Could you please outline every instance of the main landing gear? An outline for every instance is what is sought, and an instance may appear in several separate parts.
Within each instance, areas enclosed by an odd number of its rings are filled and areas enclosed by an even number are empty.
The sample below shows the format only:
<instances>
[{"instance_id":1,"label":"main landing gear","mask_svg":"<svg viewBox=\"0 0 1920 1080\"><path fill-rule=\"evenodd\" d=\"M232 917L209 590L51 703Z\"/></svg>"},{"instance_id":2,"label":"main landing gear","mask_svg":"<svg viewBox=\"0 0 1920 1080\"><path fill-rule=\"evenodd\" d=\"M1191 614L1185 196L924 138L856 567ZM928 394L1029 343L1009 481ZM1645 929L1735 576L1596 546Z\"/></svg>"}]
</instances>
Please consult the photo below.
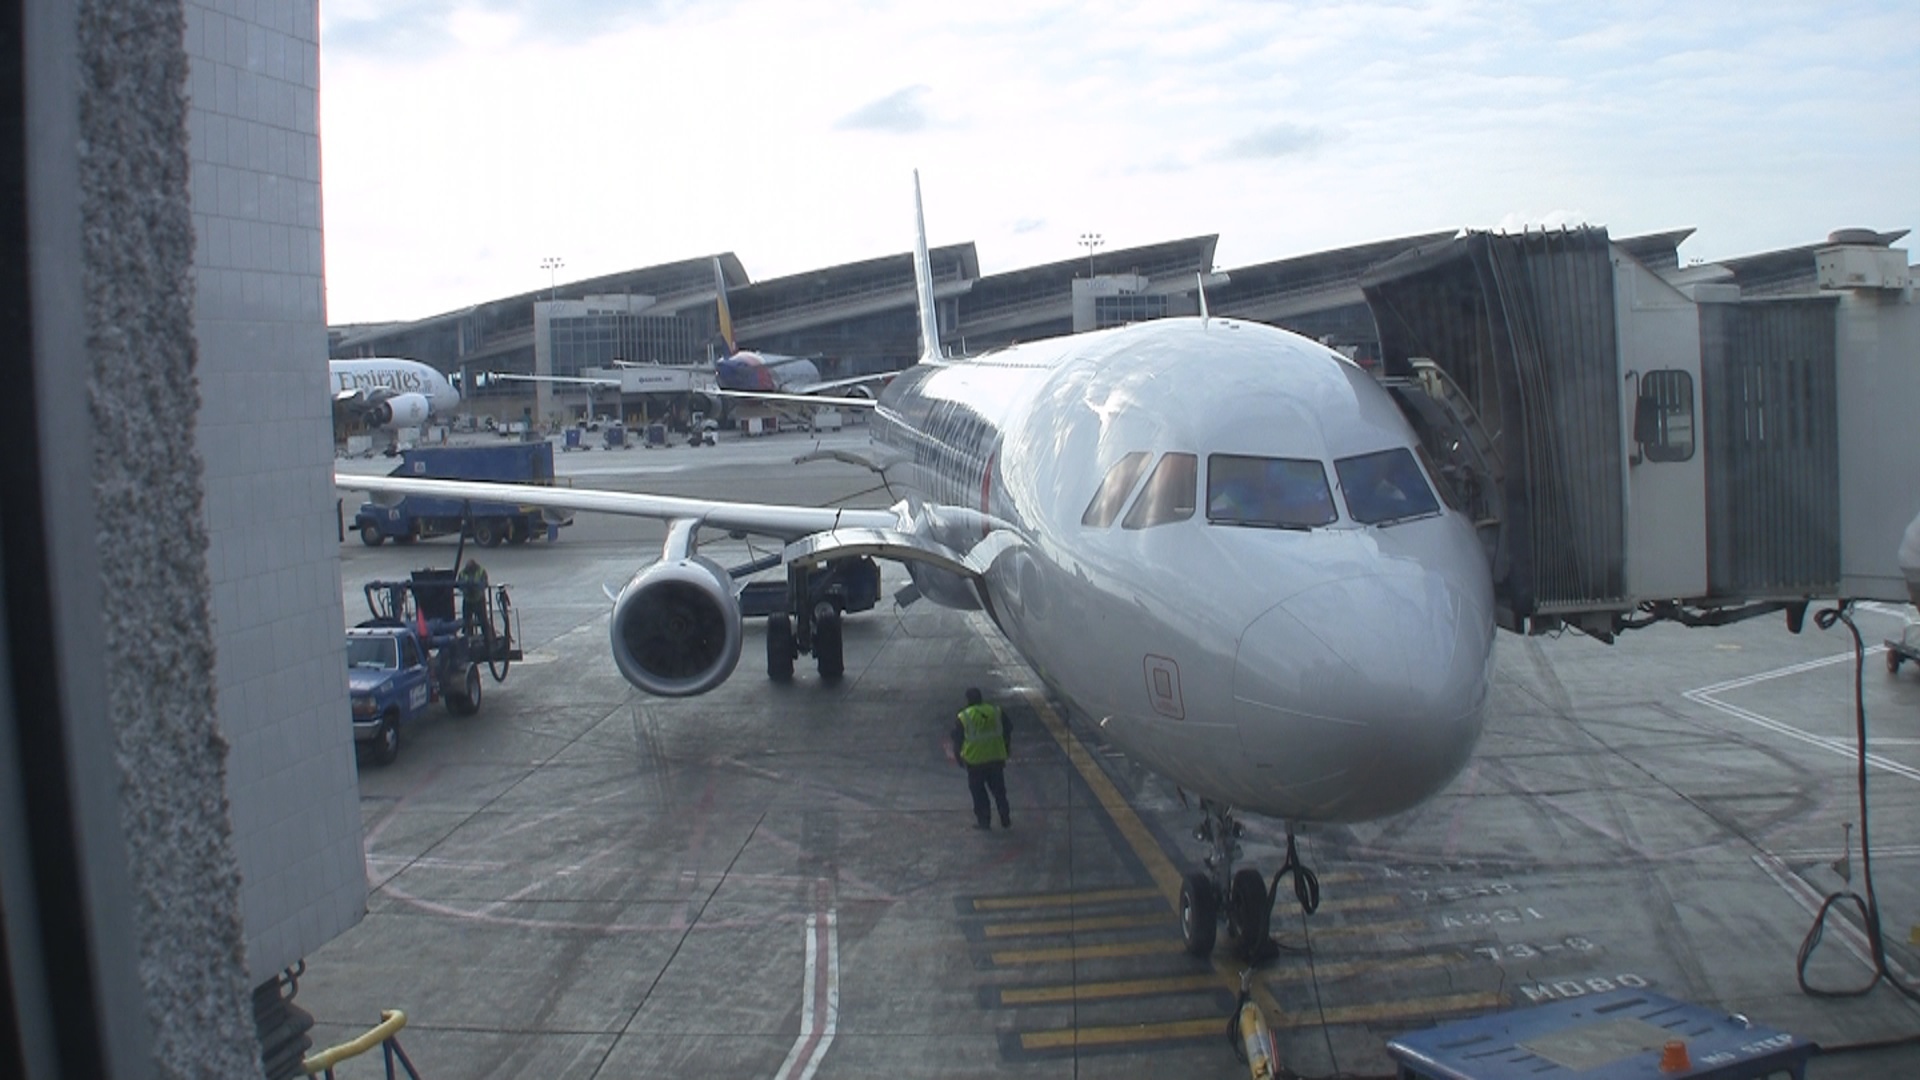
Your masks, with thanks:
<instances>
[{"instance_id":1,"label":"main landing gear","mask_svg":"<svg viewBox=\"0 0 1920 1080\"><path fill-rule=\"evenodd\" d=\"M1242 854L1239 839L1245 832L1228 807L1209 800L1201 800L1205 819L1195 831L1195 838L1210 843L1210 851L1204 861L1207 870L1188 873L1180 895L1180 915L1183 940L1187 951L1194 956L1208 956L1214 948L1219 922L1225 920L1236 957L1251 964L1271 957L1276 951L1268 932L1281 878L1293 874L1295 895L1304 913L1311 914L1319 907L1320 889L1316 875L1298 859L1293 827L1288 824L1286 858L1269 885L1255 868L1233 869L1233 862Z\"/></svg>"},{"instance_id":2,"label":"main landing gear","mask_svg":"<svg viewBox=\"0 0 1920 1080\"><path fill-rule=\"evenodd\" d=\"M813 655L821 678L828 681L838 679L844 674L842 613L829 597L813 603L790 603L793 613L777 612L768 616L766 640L768 676L777 682L792 678L796 658L805 652ZM789 566L788 598L807 596L810 590L806 569Z\"/></svg>"}]
</instances>

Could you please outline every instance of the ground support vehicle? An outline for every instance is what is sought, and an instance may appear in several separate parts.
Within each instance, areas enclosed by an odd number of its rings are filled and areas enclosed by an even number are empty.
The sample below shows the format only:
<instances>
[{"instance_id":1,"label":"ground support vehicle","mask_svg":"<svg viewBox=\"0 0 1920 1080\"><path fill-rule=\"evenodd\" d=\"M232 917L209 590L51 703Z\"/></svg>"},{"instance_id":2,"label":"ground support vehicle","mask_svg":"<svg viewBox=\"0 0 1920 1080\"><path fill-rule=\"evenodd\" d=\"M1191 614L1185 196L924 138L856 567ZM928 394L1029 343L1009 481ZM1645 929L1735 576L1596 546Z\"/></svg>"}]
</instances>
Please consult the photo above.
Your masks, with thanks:
<instances>
[{"instance_id":1,"label":"ground support vehicle","mask_svg":"<svg viewBox=\"0 0 1920 1080\"><path fill-rule=\"evenodd\" d=\"M514 503L408 496L364 503L354 517L354 526L367 546L377 546L389 538L400 544L441 535L466 535L483 547L524 543L537 535L556 540L559 528L571 523L571 515ZM409 449L391 476L551 485L555 482L552 443L540 442Z\"/></svg>"},{"instance_id":2,"label":"ground support vehicle","mask_svg":"<svg viewBox=\"0 0 1920 1080\"><path fill-rule=\"evenodd\" d=\"M420 570L405 582L370 581L363 587L372 616L346 631L351 714L355 743L374 764L389 764L398 754L402 729L424 714L434 701L441 701L454 717L477 714L482 702L482 666L498 682L503 682L512 662L522 658L507 586L460 585L451 571Z\"/></svg>"}]
</instances>

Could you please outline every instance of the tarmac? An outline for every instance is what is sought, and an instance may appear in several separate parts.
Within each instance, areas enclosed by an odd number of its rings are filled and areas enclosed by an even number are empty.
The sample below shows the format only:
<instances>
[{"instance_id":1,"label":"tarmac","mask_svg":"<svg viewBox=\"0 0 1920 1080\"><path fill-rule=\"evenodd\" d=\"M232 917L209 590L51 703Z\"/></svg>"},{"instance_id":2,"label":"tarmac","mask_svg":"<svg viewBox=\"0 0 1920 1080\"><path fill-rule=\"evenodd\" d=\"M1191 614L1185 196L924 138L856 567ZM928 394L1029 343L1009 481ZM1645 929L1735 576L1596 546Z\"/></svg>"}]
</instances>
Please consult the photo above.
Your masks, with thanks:
<instances>
[{"instance_id":1,"label":"tarmac","mask_svg":"<svg viewBox=\"0 0 1920 1080\"><path fill-rule=\"evenodd\" d=\"M316 1016L315 1049L348 1040L397 1007L409 1017L399 1041L423 1077L1230 1077L1247 1075L1226 1035L1243 974L1224 943L1210 960L1185 954L1174 911L1181 877L1204 854L1179 791L1103 743L1094 724L1061 708L980 616L893 600L906 575L886 566L882 605L846 621L846 678L826 685L804 664L789 685L764 678L762 629L750 626L738 671L714 693L686 700L647 698L622 681L608 655L606 596L658 553L658 524L582 515L556 541L475 552L510 590L527 659L487 686L477 717L432 716L406 730L394 765L360 767L370 900L362 923L310 956L294 1002ZM1621 989L1649 991L1751 1019L1829 1047L1920 1032L1920 1008L1883 983L1861 997L1819 998L1796 984L1796 955L1829 894L1865 891L1854 733L1854 648L1844 626L1793 634L1778 616L1713 630L1665 626L1598 641L1501 635L1489 724L1472 762L1448 790L1408 815L1360 826L1303 828L1300 851L1323 885L1320 910L1303 916L1284 884L1272 931L1281 951L1249 980L1289 1070L1305 1076L1393 1074L1387 1040L1439 1024ZM1920 981L1920 670L1889 676L1881 643L1915 615L1911 607L1866 605L1853 614L1864 637L1873 879L1893 975ZM790 463L813 439L789 433L718 446L557 454L561 473L581 485L760 501L886 505L871 476L839 462ZM969 685L1006 706L1015 723L1010 830L977 831L946 733ZM339 550L348 623L365 616L360 584L454 561L454 540L367 549L350 532ZM1857 988L1873 977L1858 913L1836 905L1806 973L1817 988ZM1814 1078L1920 1076L1920 1046L1814 1058ZM1245 863L1272 874L1285 848L1280 822L1246 818ZM726 540L707 549L723 563L744 560L746 545ZM342 1065L342 1078L378 1075L377 1057ZM856 427L824 445L864 442Z\"/></svg>"}]
</instances>

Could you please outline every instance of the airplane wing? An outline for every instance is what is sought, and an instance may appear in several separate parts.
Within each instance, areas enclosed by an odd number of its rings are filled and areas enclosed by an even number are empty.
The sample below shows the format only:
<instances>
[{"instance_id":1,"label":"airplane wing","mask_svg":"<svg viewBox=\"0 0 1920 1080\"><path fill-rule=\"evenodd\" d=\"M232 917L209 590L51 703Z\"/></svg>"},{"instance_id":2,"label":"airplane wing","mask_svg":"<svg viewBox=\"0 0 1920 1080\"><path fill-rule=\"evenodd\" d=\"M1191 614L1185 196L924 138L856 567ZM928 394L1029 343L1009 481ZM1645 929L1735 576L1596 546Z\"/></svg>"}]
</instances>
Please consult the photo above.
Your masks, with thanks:
<instances>
[{"instance_id":1,"label":"airplane wing","mask_svg":"<svg viewBox=\"0 0 1920 1080\"><path fill-rule=\"evenodd\" d=\"M807 393L773 392L716 389L697 390L697 393L749 400L772 401L851 408L873 408L877 401L871 398L841 397Z\"/></svg>"},{"instance_id":2,"label":"airplane wing","mask_svg":"<svg viewBox=\"0 0 1920 1080\"><path fill-rule=\"evenodd\" d=\"M855 509L734 502L587 489L335 473L335 487L345 490L370 492L378 496L421 496L507 502L553 509L608 513L666 521L777 538L788 543L810 536L844 530L874 530L890 533L903 529L904 509Z\"/></svg>"},{"instance_id":3,"label":"airplane wing","mask_svg":"<svg viewBox=\"0 0 1920 1080\"><path fill-rule=\"evenodd\" d=\"M511 373L488 372L488 380L535 382L543 382L610 387L621 387L622 381L616 378L524 375Z\"/></svg>"},{"instance_id":4,"label":"airplane wing","mask_svg":"<svg viewBox=\"0 0 1920 1080\"><path fill-rule=\"evenodd\" d=\"M790 388L792 392L810 396L817 395L823 392L888 380L900 373L896 371L887 371L818 382L797 388Z\"/></svg>"}]
</instances>

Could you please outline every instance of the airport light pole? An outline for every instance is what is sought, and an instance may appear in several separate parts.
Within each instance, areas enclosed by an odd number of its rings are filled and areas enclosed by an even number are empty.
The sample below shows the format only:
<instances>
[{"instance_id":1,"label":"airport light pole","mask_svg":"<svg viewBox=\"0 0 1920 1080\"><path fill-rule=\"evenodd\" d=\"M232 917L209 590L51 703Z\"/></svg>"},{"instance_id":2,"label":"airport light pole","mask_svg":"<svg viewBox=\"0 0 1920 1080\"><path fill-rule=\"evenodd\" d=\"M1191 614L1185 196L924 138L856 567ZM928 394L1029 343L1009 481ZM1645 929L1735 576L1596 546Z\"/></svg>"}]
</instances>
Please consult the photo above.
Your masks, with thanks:
<instances>
[{"instance_id":1,"label":"airport light pole","mask_svg":"<svg viewBox=\"0 0 1920 1080\"><path fill-rule=\"evenodd\" d=\"M558 256L549 256L542 259L540 264L541 268L548 270L550 275L550 302L557 300L557 270L564 267L564 261Z\"/></svg>"},{"instance_id":2,"label":"airport light pole","mask_svg":"<svg viewBox=\"0 0 1920 1080\"><path fill-rule=\"evenodd\" d=\"M1092 232L1087 232L1080 235L1078 243L1087 249L1089 262L1089 278L1094 277L1093 258L1095 249L1104 244L1104 240L1101 234Z\"/></svg>"}]
</instances>

